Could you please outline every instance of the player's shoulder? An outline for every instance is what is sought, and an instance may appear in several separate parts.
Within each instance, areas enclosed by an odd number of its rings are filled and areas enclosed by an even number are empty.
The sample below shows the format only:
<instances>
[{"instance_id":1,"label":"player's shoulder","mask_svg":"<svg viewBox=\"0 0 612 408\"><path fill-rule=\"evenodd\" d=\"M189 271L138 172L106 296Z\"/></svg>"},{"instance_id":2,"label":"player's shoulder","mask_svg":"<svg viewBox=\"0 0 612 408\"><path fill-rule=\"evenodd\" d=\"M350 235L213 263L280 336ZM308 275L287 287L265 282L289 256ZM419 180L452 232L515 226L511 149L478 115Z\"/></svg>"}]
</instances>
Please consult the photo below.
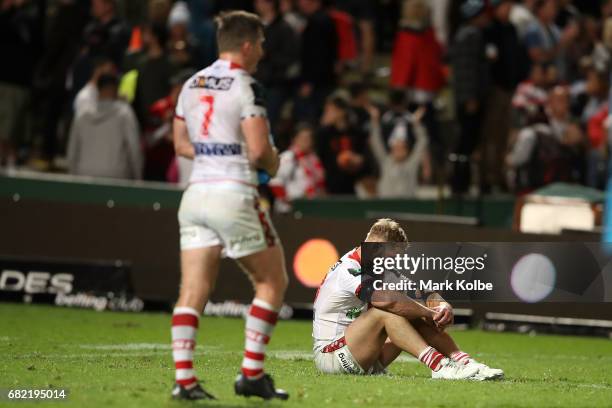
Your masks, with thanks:
<instances>
[{"instance_id":1,"label":"player's shoulder","mask_svg":"<svg viewBox=\"0 0 612 408\"><path fill-rule=\"evenodd\" d=\"M342 274L351 276L360 277L361 275L361 259L358 248L355 248L343 255L336 265L340 270Z\"/></svg>"}]
</instances>

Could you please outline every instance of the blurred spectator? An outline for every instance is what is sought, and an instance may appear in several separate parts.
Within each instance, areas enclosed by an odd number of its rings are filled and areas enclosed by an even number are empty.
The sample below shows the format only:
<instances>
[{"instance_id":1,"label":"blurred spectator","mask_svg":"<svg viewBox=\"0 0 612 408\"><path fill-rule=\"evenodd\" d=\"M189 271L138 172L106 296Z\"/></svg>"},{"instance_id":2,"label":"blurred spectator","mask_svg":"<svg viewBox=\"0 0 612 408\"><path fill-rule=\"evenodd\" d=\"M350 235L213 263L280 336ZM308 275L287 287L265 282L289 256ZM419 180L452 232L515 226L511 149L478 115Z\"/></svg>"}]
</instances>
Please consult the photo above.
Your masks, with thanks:
<instances>
[{"instance_id":1,"label":"blurred spectator","mask_svg":"<svg viewBox=\"0 0 612 408\"><path fill-rule=\"evenodd\" d=\"M349 85L350 105L352 116L353 126L362 134L364 138L367 138L370 132L370 128L371 116L369 110L372 104L370 99L368 86L362 82L354 82Z\"/></svg>"},{"instance_id":2,"label":"blurred spectator","mask_svg":"<svg viewBox=\"0 0 612 408\"><path fill-rule=\"evenodd\" d=\"M337 54L338 60L338 72L343 73L349 71L357 65L359 52L358 49L356 32L354 19L351 15L344 11L332 7L327 10L328 14L332 19L335 25L337 34L338 42Z\"/></svg>"},{"instance_id":3,"label":"blurred spectator","mask_svg":"<svg viewBox=\"0 0 612 408\"><path fill-rule=\"evenodd\" d=\"M515 26L521 39L525 37L529 28L532 24L536 23L536 18L534 14L535 5L538 0L524 0L520 1L513 5L510 16L510 20Z\"/></svg>"},{"instance_id":4,"label":"blurred spectator","mask_svg":"<svg viewBox=\"0 0 612 408\"><path fill-rule=\"evenodd\" d=\"M136 118L130 106L117 98L118 81L116 77L108 75L102 75L98 81L99 100L97 109L93 111L87 110L79 114L74 120L70 134L68 153L69 170L71 174L99 177L130 179L140 179L142 174L142 155L139 138L138 125Z\"/></svg>"},{"instance_id":5,"label":"blurred spectator","mask_svg":"<svg viewBox=\"0 0 612 408\"><path fill-rule=\"evenodd\" d=\"M306 22L302 15L296 10L295 4L294 0L280 0L280 9L284 19L294 31L297 34L301 34L305 26Z\"/></svg>"},{"instance_id":6,"label":"blurred spectator","mask_svg":"<svg viewBox=\"0 0 612 408\"><path fill-rule=\"evenodd\" d=\"M144 176L144 180L163 181L168 181L168 175L171 166L175 165L175 156L172 131L172 124L175 113L175 109L179 94L185 82L193 75L193 71L185 71L174 76L171 80L171 86L170 93L153 104L150 109L151 124L154 129L150 134L146 141Z\"/></svg>"},{"instance_id":7,"label":"blurred spectator","mask_svg":"<svg viewBox=\"0 0 612 408\"><path fill-rule=\"evenodd\" d=\"M31 156L29 164L40 169L49 169L54 167L54 158L59 151L58 142L66 137L68 128L66 124L72 113L69 103L77 90L73 86L73 78L69 74L79 53L82 42L82 36L87 20L89 9L85 3L76 0L57 2L55 7L51 9L46 32L44 52L40 61L35 70L33 85L34 94L32 108L34 117L40 118L36 131L37 136L42 136L42 151L40 157Z\"/></svg>"},{"instance_id":8,"label":"blurred spectator","mask_svg":"<svg viewBox=\"0 0 612 408\"><path fill-rule=\"evenodd\" d=\"M477 145L481 130L483 107L489 84L489 63L486 56L484 30L490 21L486 11L486 3L482 0L469 0L460 8L465 21L460 27L454 39L451 54L451 61L453 73L453 87L460 132L458 144L451 158L454 167L451 185L454 194L461 194L467 192L471 182L470 167L470 161L472 153Z\"/></svg>"},{"instance_id":9,"label":"blurred spectator","mask_svg":"<svg viewBox=\"0 0 612 408\"><path fill-rule=\"evenodd\" d=\"M286 212L290 210L290 202L299 198L314 198L325 194L325 174L322 163L314 151L314 130L312 126L307 124L297 125L297 129L289 149L280 154L280 165L278 173L270 182L270 186L275 198L275 207L278 212Z\"/></svg>"},{"instance_id":10,"label":"blurred spectator","mask_svg":"<svg viewBox=\"0 0 612 408\"><path fill-rule=\"evenodd\" d=\"M408 111L405 92L401 90L392 89L389 94L389 102L387 110L385 110L381 116L380 121L381 132L383 139L383 145L388 149L388 143L391 136L395 131L396 128L401 127L408 128L411 116L410 112Z\"/></svg>"},{"instance_id":11,"label":"blurred spectator","mask_svg":"<svg viewBox=\"0 0 612 408\"><path fill-rule=\"evenodd\" d=\"M410 142L407 127L396 127L388 142L390 150L387 154L382 135L378 111L371 108L372 122L372 132L370 136L370 145L380 167L381 176L378 182L378 195L382 198L409 198L415 196L418 184L419 169L427 147L427 132L421 121L425 112L425 108L421 108L409 118L417 140L413 143Z\"/></svg>"},{"instance_id":12,"label":"blurred spectator","mask_svg":"<svg viewBox=\"0 0 612 408\"><path fill-rule=\"evenodd\" d=\"M548 97L548 92L558 81L556 68L549 64L537 63L532 65L529 79L519 84L512 100L512 111L513 115L512 124L512 128L521 128L542 120L544 115L545 107Z\"/></svg>"},{"instance_id":13,"label":"blurred spectator","mask_svg":"<svg viewBox=\"0 0 612 408\"><path fill-rule=\"evenodd\" d=\"M582 114L580 119L583 125L587 125L591 118L597 114L607 106L610 85L609 78L610 73L609 70L600 71L595 66L591 66L588 70L586 76L586 86L585 90L588 97L585 105L582 110Z\"/></svg>"},{"instance_id":14,"label":"blurred spectator","mask_svg":"<svg viewBox=\"0 0 612 408\"><path fill-rule=\"evenodd\" d=\"M588 131L589 148L588 159L588 170L586 182L588 186L596 188L604 188L607 179L606 170L606 150L607 146L605 134L603 130L603 125L608 115L608 100L610 89L610 71L606 70L602 72L593 67L587 72L586 90L588 97L588 101L582 112L581 123Z\"/></svg>"},{"instance_id":15,"label":"blurred spectator","mask_svg":"<svg viewBox=\"0 0 612 408\"><path fill-rule=\"evenodd\" d=\"M396 36L392 59L391 74L391 86L403 89L408 93L411 109L415 109L420 106L424 106L427 110L423 121L429 134L433 156L437 164L441 167L444 161L445 147L439 137L434 101L438 93L446 83L445 67L443 65L443 51L431 26L430 12L426 0L404 0L400 28Z\"/></svg>"},{"instance_id":16,"label":"blurred spectator","mask_svg":"<svg viewBox=\"0 0 612 408\"><path fill-rule=\"evenodd\" d=\"M360 178L365 162L366 140L358 136L358 131L351 127L349 116L350 107L343 98L334 95L325 104L324 111L321 121L321 127L317 133L316 142L318 149L318 154L325 168L327 192L331 194L355 194L355 185Z\"/></svg>"},{"instance_id":17,"label":"blurred spectator","mask_svg":"<svg viewBox=\"0 0 612 408\"><path fill-rule=\"evenodd\" d=\"M30 96L29 87L32 82L34 67L36 62L40 56L42 44L42 31L45 9L45 1L2 0L0 4L0 52L5 60L0 65L0 167L16 165L17 156L17 147L27 130L28 108Z\"/></svg>"},{"instance_id":18,"label":"blurred spectator","mask_svg":"<svg viewBox=\"0 0 612 408\"><path fill-rule=\"evenodd\" d=\"M371 130L371 116L370 112L373 107L370 97L370 91L367 85L363 82L353 82L349 87L350 101L349 99L350 111L350 120L353 131L360 144L365 146L364 153L364 165L360 173L361 177L357 192L360 197L372 197L376 196L377 170L375 159L372 155L367 141Z\"/></svg>"},{"instance_id":19,"label":"blurred spectator","mask_svg":"<svg viewBox=\"0 0 612 408\"><path fill-rule=\"evenodd\" d=\"M165 25L168 21L169 17L172 7L172 0L149 0L148 5L148 18L147 23L153 25Z\"/></svg>"},{"instance_id":20,"label":"blurred spectator","mask_svg":"<svg viewBox=\"0 0 612 408\"><path fill-rule=\"evenodd\" d=\"M176 67L172 64L168 55L165 49L168 37L168 33L165 25L147 25L143 31L143 42L145 50L139 57L136 67L138 75L135 94L134 107L141 126L147 131L152 127L150 113L150 109L151 105L168 94L170 89L170 80L176 71Z\"/></svg>"},{"instance_id":21,"label":"blurred spectator","mask_svg":"<svg viewBox=\"0 0 612 408\"><path fill-rule=\"evenodd\" d=\"M336 9L343 11L351 15L356 26L358 34L357 38L360 45L360 70L362 74L369 74L372 69L373 60L375 48L374 12L371 0L334 0L332 3Z\"/></svg>"},{"instance_id":22,"label":"blurred spectator","mask_svg":"<svg viewBox=\"0 0 612 408\"><path fill-rule=\"evenodd\" d=\"M178 1L173 6L168 17L168 24L169 35L168 46L170 58L174 66L184 69L189 68L197 68L201 66L203 58L198 55L199 47L196 40L189 32L189 28L191 17L187 4L183 1Z\"/></svg>"},{"instance_id":23,"label":"blurred spectator","mask_svg":"<svg viewBox=\"0 0 612 408\"><path fill-rule=\"evenodd\" d=\"M213 19L213 0L186 0L190 14L190 22L189 31L193 36L198 47L197 56L198 54L198 69L212 64L217 58L217 49L215 31L215 27Z\"/></svg>"},{"instance_id":24,"label":"blurred spectator","mask_svg":"<svg viewBox=\"0 0 612 408\"><path fill-rule=\"evenodd\" d=\"M585 160L584 148L585 138L580 126L570 117L570 100L568 88L559 86L552 91L547 106L547 112L549 119L549 123L541 123L523 129L520 133L506 160L507 164L514 174L510 183L514 185L517 192L524 193L547 184L558 181L573 182L583 182L584 178Z\"/></svg>"},{"instance_id":25,"label":"blurred spectator","mask_svg":"<svg viewBox=\"0 0 612 408\"><path fill-rule=\"evenodd\" d=\"M430 24L430 11L425 0L407 0L403 2L402 15L400 22L400 29L396 36L392 59L391 74L391 85L411 92L411 98L414 102L424 104L430 103L434 99L435 95L445 84L445 77L443 72L442 55L442 49Z\"/></svg>"},{"instance_id":26,"label":"blurred spectator","mask_svg":"<svg viewBox=\"0 0 612 408\"><path fill-rule=\"evenodd\" d=\"M525 35L525 40L529 55L533 62L546 63L552 63L556 65L561 79L565 79L567 74L567 70L565 58L565 50L568 46L577 36L580 31L576 22L570 22L562 32L555 24L555 19L557 18L559 10L557 0L537 0L534 7L534 10L537 20L530 25Z\"/></svg>"},{"instance_id":27,"label":"blurred spectator","mask_svg":"<svg viewBox=\"0 0 612 408\"><path fill-rule=\"evenodd\" d=\"M432 25L436 33L436 37L438 41L445 49L448 44L450 32L450 12L452 0L439 0L435 1L430 1L429 5L431 8L431 13Z\"/></svg>"},{"instance_id":28,"label":"blurred spectator","mask_svg":"<svg viewBox=\"0 0 612 408\"><path fill-rule=\"evenodd\" d=\"M91 0L91 14L94 20L87 25L83 34L82 53L74 68L74 85L76 89L81 89L91 76L93 59L100 56L108 57L114 62L117 67L121 68L125 52L128 46L131 33L130 29L125 22L118 17L116 13L116 0Z\"/></svg>"},{"instance_id":29,"label":"blurred spectator","mask_svg":"<svg viewBox=\"0 0 612 408\"><path fill-rule=\"evenodd\" d=\"M292 86L291 82L298 74L299 45L297 35L284 19L280 12L280 0L255 0L255 8L265 25L264 57L260 62L255 76L266 89L267 97L267 110L272 129L276 134L283 107L291 96Z\"/></svg>"},{"instance_id":30,"label":"blurred spectator","mask_svg":"<svg viewBox=\"0 0 612 408\"><path fill-rule=\"evenodd\" d=\"M576 37L566 48L566 82L570 83L578 81L584 77L584 73L582 70L582 66L585 60L589 60L594 51L595 45L600 41L601 35L601 27L598 21L593 17L589 16L585 16L575 22L578 28L578 33Z\"/></svg>"},{"instance_id":31,"label":"blurred spectator","mask_svg":"<svg viewBox=\"0 0 612 408\"><path fill-rule=\"evenodd\" d=\"M604 21L609 18L612 17L612 0L602 0L601 5L601 14L602 18Z\"/></svg>"},{"instance_id":32,"label":"blurred spectator","mask_svg":"<svg viewBox=\"0 0 612 408\"><path fill-rule=\"evenodd\" d=\"M512 97L518 84L523 78L524 65L516 62L525 61L525 56L516 29L510 22L509 18L513 4L512 0L492 0L493 12L493 21L486 31L487 51L491 64L491 85L488 92L484 109L484 116L481 140L482 163L480 167L481 177L480 181L484 191L488 191L493 187L502 187L505 179L502 165L507 147L510 130L511 110Z\"/></svg>"},{"instance_id":33,"label":"blurred spectator","mask_svg":"<svg viewBox=\"0 0 612 408\"><path fill-rule=\"evenodd\" d=\"M94 110L97 108L98 98L98 87L97 85L98 81L102 75L116 74L116 68L113 62L108 58L100 57L94 60L93 67L94 67L92 76L88 83L78 92L73 105L74 115L77 116L85 110Z\"/></svg>"},{"instance_id":34,"label":"blurred spectator","mask_svg":"<svg viewBox=\"0 0 612 408\"><path fill-rule=\"evenodd\" d=\"M336 85L337 80L336 73L336 68L338 40L335 25L323 8L322 0L299 0L300 11L307 17L307 22L301 37L301 55L300 60L301 72L298 96L295 102L294 111L295 119L299 121L308 121L312 123L317 121L321 113L321 108L324 104L326 99L331 93Z\"/></svg>"},{"instance_id":35,"label":"blurred spectator","mask_svg":"<svg viewBox=\"0 0 612 408\"><path fill-rule=\"evenodd\" d=\"M572 23L576 22L580 17L580 11L572 4L572 0L558 0L559 10L555 23L559 28L563 29Z\"/></svg>"}]
</instances>

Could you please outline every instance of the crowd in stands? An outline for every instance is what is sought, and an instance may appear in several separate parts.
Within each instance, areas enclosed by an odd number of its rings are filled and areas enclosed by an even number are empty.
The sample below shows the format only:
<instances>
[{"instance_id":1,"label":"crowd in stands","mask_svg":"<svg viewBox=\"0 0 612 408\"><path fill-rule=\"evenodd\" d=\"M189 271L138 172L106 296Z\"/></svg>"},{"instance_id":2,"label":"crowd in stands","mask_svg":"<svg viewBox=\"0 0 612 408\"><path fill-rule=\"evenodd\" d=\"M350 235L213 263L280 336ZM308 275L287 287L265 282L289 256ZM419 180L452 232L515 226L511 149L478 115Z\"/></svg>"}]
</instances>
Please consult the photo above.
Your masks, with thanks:
<instances>
[{"instance_id":1,"label":"crowd in stands","mask_svg":"<svg viewBox=\"0 0 612 408\"><path fill-rule=\"evenodd\" d=\"M292 199L339 194L391 198L415 197L420 185L449 185L453 194L462 195L475 188L482 194L501 191L523 194L554 181L574 182L601 189L607 187L612 128L609 106L611 95L612 0L386 0L0 0L0 53L5 61L0 66L0 167L26 166L46 171L65 171L79 175L185 183L190 164L175 157L172 141L172 118L183 81L216 59L214 16L226 10L240 9L258 13L265 25L265 55L255 75L265 89L271 130L281 153L281 169L267 188L280 212L290 209Z\"/></svg>"}]
</instances>

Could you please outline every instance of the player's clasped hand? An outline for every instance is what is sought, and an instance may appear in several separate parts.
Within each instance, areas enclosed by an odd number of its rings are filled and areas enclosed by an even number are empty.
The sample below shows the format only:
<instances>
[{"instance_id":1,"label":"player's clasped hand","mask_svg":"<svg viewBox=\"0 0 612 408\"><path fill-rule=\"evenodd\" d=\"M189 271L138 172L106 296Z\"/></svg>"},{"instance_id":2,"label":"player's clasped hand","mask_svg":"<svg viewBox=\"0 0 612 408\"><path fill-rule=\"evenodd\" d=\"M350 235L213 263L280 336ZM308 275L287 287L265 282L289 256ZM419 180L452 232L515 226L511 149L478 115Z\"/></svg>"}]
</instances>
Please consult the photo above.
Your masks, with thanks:
<instances>
[{"instance_id":1,"label":"player's clasped hand","mask_svg":"<svg viewBox=\"0 0 612 408\"><path fill-rule=\"evenodd\" d=\"M454 320L454 314L453 310L451 306L447 304L442 304L433 308L436 312L433 318L433 320L437 327L443 329L452 324Z\"/></svg>"}]
</instances>

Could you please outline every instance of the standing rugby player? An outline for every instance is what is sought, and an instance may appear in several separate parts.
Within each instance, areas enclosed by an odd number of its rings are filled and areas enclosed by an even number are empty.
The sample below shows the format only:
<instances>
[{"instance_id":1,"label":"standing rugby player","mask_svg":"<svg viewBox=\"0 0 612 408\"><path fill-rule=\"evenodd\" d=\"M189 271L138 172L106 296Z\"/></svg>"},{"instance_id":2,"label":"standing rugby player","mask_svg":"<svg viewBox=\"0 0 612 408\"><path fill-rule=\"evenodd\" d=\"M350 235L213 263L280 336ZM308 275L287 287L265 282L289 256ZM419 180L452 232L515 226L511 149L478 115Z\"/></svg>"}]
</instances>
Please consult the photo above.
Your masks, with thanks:
<instances>
[{"instance_id":1,"label":"standing rugby player","mask_svg":"<svg viewBox=\"0 0 612 408\"><path fill-rule=\"evenodd\" d=\"M318 291L314 306L314 316L313 329L315 364L319 371L329 374L380 374L404 351L416 357L432 370L432 378L453 380L460 379L487 380L503 377L503 371L491 368L474 360L466 353L460 350L452 338L443 329L453 323L453 309L436 293L430 293L427 300L430 308L397 292L374 291L362 286L361 271L361 248L356 248L345 255L332 267ZM366 238L365 242L407 242L406 234L398 223L389 219L381 219L372 226Z\"/></svg>"},{"instance_id":2,"label":"standing rugby player","mask_svg":"<svg viewBox=\"0 0 612 408\"><path fill-rule=\"evenodd\" d=\"M286 391L276 389L270 376L264 372L265 351L276 323L288 281L282 249L268 214L260 208L257 194L258 170L274 177L279 167L278 153L269 140L269 127L261 88L251 76L263 54L263 25L256 15L237 11L222 15L218 20L217 38L220 55L216 62L196 74L185 83L178 100L174 125L174 141L177 154L194 160L194 166L189 186L184 193L178 214L181 240L181 279L180 294L172 319L172 344L176 375L172 396L178 399L214 399L200 385L194 371L193 358L199 319L213 289L218 275L220 258L226 256L236 260L249 276L254 285L255 295L246 320L246 346L240 374L235 383L235 391L238 395L288 399Z\"/></svg>"}]
</instances>

